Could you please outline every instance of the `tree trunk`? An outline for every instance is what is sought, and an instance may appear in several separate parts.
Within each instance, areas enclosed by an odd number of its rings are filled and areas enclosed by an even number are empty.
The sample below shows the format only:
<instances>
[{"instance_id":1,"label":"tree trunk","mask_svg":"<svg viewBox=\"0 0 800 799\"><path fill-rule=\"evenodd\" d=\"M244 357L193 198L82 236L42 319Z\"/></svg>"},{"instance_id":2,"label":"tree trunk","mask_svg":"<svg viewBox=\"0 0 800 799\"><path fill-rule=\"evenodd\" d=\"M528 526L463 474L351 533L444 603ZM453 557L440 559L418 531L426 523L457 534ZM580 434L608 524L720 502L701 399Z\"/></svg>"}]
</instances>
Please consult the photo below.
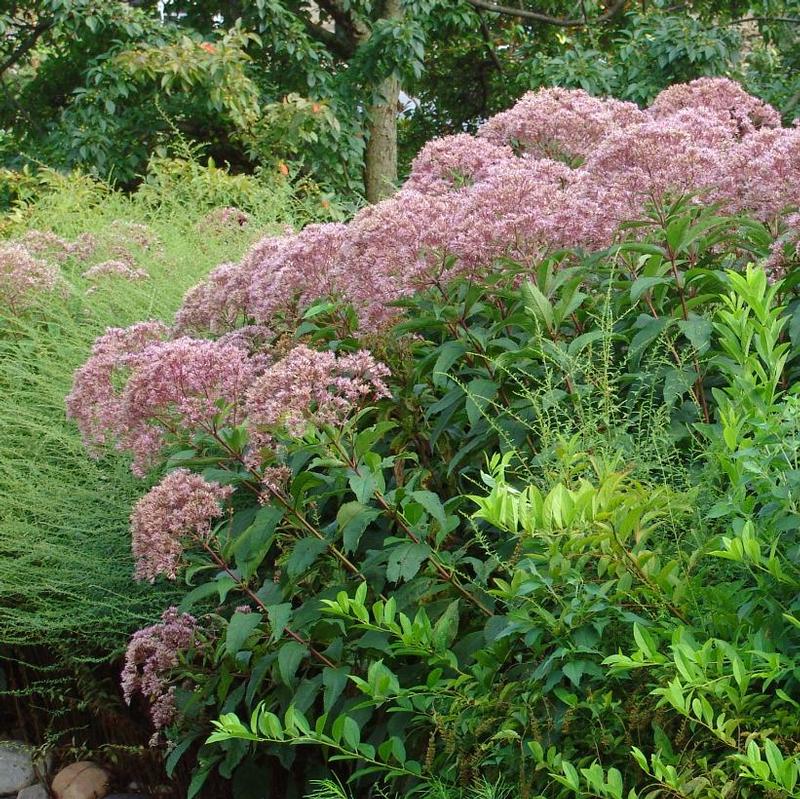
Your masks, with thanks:
<instances>
[{"instance_id":1,"label":"tree trunk","mask_svg":"<svg viewBox=\"0 0 800 799\"><path fill-rule=\"evenodd\" d=\"M399 80L393 76L383 80L375 89L376 99L368 109L367 124L367 141L365 155L365 167L364 178L367 202L375 203L391 195L394 191L397 178L397 111L400 88ZM402 0L385 0L381 17L394 20L402 15Z\"/></svg>"},{"instance_id":2,"label":"tree trunk","mask_svg":"<svg viewBox=\"0 0 800 799\"><path fill-rule=\"evenodd\" d=\"M394 191L397 178L397 109L400 88L398 78L391 77L383 81L379 86L380 100L369 108L367 128L368 136L365 155L365 189L368 202L375 203L391 195Z\"/></svg>"}]
</instances>

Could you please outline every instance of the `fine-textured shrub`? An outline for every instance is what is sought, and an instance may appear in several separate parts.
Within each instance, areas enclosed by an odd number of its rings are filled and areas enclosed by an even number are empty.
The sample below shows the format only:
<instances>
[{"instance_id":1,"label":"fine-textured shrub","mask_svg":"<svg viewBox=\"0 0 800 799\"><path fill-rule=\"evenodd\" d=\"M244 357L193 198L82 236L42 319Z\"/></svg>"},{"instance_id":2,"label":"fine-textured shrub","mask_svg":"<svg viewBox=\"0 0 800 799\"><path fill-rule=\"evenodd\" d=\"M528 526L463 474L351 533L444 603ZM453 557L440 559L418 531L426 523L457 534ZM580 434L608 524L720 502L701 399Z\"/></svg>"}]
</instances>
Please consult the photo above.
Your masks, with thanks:
<instances>
[{"instance_id":1,"label":"fine-textured shrub","mask_svg":"<svg viewBox=\"0 0 800 799\"><path fill-rule=\"evenodd\" d=\"M136 743L135 721L122 717L115 684L101 690L106 662L117 662L131 632L155 619L176 593L171 586L140 586L130 580L134 569L127 523L133 502L147 489L130 472L126 459L110 454L95 462L87 458L77 431L64 417L64 399L76 368L85 360L93 339L110 325L127 325L141 318L170 318L184 292L227 254L240 252L260 233L304 220L289 192L256 195L259 212L252 215L252 228L223 233L195 227L205 210L201 192L194 210L142 201L140 195L125 196L87 178L46 172L28 178L36 182L30 193L0 223L4 238L0 246L0 387L4 400L0 420L0 636L3 650L3 722L8 730L21 725L42 743L73 741L79 752L86 741ZM15 704L8 700L6 691L23 695ZM183 186L186 202L192 197L192 186ZM214 177L223 192L222 169ZM28 710L14 719L14 707Z\"/></svg>"}]
</instances>

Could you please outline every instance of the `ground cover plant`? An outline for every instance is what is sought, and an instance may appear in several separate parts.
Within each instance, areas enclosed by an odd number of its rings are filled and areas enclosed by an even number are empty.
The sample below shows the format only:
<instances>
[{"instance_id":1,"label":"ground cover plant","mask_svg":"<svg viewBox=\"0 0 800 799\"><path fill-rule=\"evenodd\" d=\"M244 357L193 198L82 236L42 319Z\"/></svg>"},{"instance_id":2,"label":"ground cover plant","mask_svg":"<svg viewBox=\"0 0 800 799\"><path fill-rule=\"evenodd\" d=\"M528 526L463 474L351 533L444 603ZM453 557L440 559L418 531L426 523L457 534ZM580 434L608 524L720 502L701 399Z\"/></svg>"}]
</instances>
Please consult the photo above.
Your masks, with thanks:
<instances>
[{"instance_id":1,"label":"ground cover plant","mask_svg":"<svg viewBox=\"0 0 800 799\"><path fill-rule=\"evenodd\" d=\"M126 452L134 474L158 481L132 508L131 539L136 577L183 595L131 638L122 675L124 698L149 704L156 742L169 740L168 771L185 757L198 759L189 795L200 794L211 774L228 780L235 797L317 795L693 797L797 795L797 548L797 301L799 128L782 126L778 112L729 81L706 79L667 89L646 109L561 88L533 93L470 134L433 141L417 156L409 180L394 197L341 221L259 240L239 262L225 263L187 293L171 325L153 319L104 332L76 374L66 407L94 456Z\"/></svg>"},{"instance_id":2,"label":"ground cover plant","mask_svg":"<svg viewBox=\"0 0 800 799\"><path fill-rule=\"evenodd\" d=\"M97 462L87 459L76 429L64 419L63 398L93 339L110 325L129 324L144 316L168 319L185 291L223 258L240 253L263 231L304 224L315 207L325 215L318 198L301 200L288 181L234 176L184 155L153 162L140 191L127 197L86 176L41 172L4 176L17 203L0 221L0 385L4 400L0 421L0 631L4 731L20 727L34 740L48 747L75 745L78 756L88 746L142 745L149 735L126 711L116 689L116 664L131 632L146 623L176 591L141 589L130 581L132 562L127 531L129 508L144 489L121 457L110 455Z\"/></svg>"}]
</instances>

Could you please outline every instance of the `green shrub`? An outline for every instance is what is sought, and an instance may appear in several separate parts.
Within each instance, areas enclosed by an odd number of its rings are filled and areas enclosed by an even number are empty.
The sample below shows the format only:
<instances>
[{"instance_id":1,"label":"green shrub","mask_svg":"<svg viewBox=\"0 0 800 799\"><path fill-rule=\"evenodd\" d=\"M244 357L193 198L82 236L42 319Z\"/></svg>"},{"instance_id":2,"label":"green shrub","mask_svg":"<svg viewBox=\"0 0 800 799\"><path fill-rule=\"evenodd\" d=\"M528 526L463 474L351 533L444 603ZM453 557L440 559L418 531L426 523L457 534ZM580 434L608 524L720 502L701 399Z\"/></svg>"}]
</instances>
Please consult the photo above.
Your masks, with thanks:
<instances>
[{"instance_id":1,"label":"green shrub","mask_svg":"<svg viewBox=\"0 0 800 799\"><path fill-rule=\"evenodd\" d=\"M204 617L188 656L176 659L166 686L176 685L177 718L167 732L175 743L167 768L200 746L192 797L214 772L231 779L235 796L254 796L265 781L298 795L334 771L361 797L377 777L391 780L385 790L436 796L564 795L645 796L651 783L668 794L723 797L735 786L745 797L792 781L797 730L785 704L796 694L793 666L796 631L767 598L775 596L788 613L796 588L784 563L794 544L773 537L763 544L763 577L726 554L752 551L746 520L732 522L742 543L726 543L730 465L723 456L725 397L754 392L740 381L790 375L797 366L777 341L790 316L777 300L791 296L791 281L768 288L762 271L744 269L750 257L767 257L770 240L762 225L677 203L656 228L595 255L557 252L531 275L510 261L479 286L464 279L405 300L406 319L372 348L392 369L392 398L327 419L323 398L300 433L281 416L269 426L269 482L251 467L252 442L244 425L225 421L237 402L220 403L212 426L172 430L167 434L168 469L191 469L236 491L225 516L210 537L185 530L183 559L190 588L178 610ZM360 345L342 330L348 311L326 301L311 306L295 335L342 360ZM784 486L783 449L770 453L772 493ZM759 472L747 445L741 457L745 495ZM154 649L171 620L143 632ZM127 691L140 685L134 668ZM304 370L280 378L306 379ZM217 731L203 743L217 715ZM782 566L767 565L770 551Z\"/></svg>"}]
</instances>

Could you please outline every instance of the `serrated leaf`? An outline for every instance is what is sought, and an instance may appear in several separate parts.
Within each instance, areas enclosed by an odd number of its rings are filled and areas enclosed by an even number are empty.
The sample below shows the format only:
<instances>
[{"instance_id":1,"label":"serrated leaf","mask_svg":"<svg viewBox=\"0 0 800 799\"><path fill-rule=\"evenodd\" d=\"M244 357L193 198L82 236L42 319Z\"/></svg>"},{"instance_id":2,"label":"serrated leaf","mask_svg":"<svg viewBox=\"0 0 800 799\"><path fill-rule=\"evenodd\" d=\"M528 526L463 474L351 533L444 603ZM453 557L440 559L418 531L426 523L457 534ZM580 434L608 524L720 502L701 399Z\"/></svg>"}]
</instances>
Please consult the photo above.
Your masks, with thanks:
<instances>
[{"instance_id":1,"label":"serrated leaf","mask_svg":"<svg viewBox=\"0 0 800 799\"><path fill-rule=\"evenodd\" d=\"M225 649L227 655L234 655L239 652L250 634L257 628L261 621L262 617L261 613L249 613L235 612L227 626Z\"/></svg>"},{"instance_id":2,"label":"serrated leaf","mask_svg":"<svg viewBox=\"0 0 800 799\"><path fill-rule=\"evenodd\" d=\"M271 635L270 640L273 642L281 638L284 630L288 624L292 614L292 605L289 603L279 603L267 607L268 620L271 630Z\"/></svg>"},{"instance_id":3,"label":"serrated leaf","mask_svg":"<svg viewBox=\"0 0 800 799\"><path fill-rule=\"evenodd\" d=\"M631 303L636 303L641 298L643 294L652 290L655 286L668 284L670 281L668 278L659 276L643 276L637 278L632 284L630 290Z\"/></svg>"},{"instance_id":4,"label":"serrated leaf","mask_svg":"<svg viewBox=\"0 0 800 799\"><path fill-rule=\"evenodd\" d=\"M664 402L669 408L691 388L696 379L696 375L694 371L686 369L680 369L670 368L667 372L664 380L663 395Z\"/></svg>"},{"instance_id":5,"label":"serrated leaf","mask_svg":"<svg viewBox=\"0 0 800 799\"><path fill-rule=\"evenodd\" d=\"M347 684L349 673L349 668L345 666L335 668L327 667L323 669L322 679L324 687L323 703L324 711L327 714L341 694Z\"/></svg>"},{"instance_id":6,"label":"serrated leaf","mask_svg":"<svg viewBox=\"0 0 800 799\"><path fill-rule=\"evenodd\" d=\"M247 579L252 576L260 565L272 543L275 528L283 516L283 510L273 506L268 506L259 510L252 524L237 537L233 545L233 551L236 564L243 578Z\"/></svg>"},{"instance_id":7,"label":"serrated leaf","mask_svg":"<svg viewBox=\"0 0 800 799\"><path fill-rule=\"evenodd\" d=\"M411 580L418 572L421 565L431 552L428 544L408 542L400 545L391 550L389 555L386 574L389 581L396 582L403 580Z\"/></svg>"},{"instance_id":8,"label":"serrated leaf","mask_svg":"<svg viewBox=\"0 0 800 799\"><path fill-rule=\"evenodd\" d=\"M308 652L308 648L297 641L292 640L284 644L280 649L278 653L278 668L281 679L287 686L292 687L297 669Z\"/></svg>"},{"instance_id":9,"label":"serrated leaf","mask_svg":"<svg viewBox=\"0 0 800 799\"><path fill-rule=\"evenodd\" d=\"M314 537L307 537L299 540L295 545L286 563L286 569L288 576L295 577L305 572L308 568L321 553L327 549L327 542Z\"/></svg>"},{"instance_id":10,"label":"serrated leaf","mask_svg":"<svg viewBox=\"0 0 800 799\"><path fill-rule=\"evenodd\" d=\"M696 351L701 354L709 348L713 327L712 323L708 320L701 318L694 318L687 320L678 320L678 327L690 342Z\"/></svg>"},{"instance_id":11,"label":"serrated leaf","mask_svg":"<svg viewBox=\"0 0 800 799\"><path fill-rule=\"evenodd\" d=\"M439 524L440 528L445 529L447 526L447 515L440 499L438 495L430 491L419 490L411 492L411 497L423 507Z\"/></svg>"},{"instance_id":12,"label":"serrated leaf","mask_svg":"<svg viewBox=\"0 0 800 799\"><path fill-rule=\"evenodd\" d=\"M345 552L353 552L357 547L361 537L369 524L381 515L378 510L365 505L358 501L343 504L337 514L337 524L342 535Z\"/></svg>"}]
</instances>

